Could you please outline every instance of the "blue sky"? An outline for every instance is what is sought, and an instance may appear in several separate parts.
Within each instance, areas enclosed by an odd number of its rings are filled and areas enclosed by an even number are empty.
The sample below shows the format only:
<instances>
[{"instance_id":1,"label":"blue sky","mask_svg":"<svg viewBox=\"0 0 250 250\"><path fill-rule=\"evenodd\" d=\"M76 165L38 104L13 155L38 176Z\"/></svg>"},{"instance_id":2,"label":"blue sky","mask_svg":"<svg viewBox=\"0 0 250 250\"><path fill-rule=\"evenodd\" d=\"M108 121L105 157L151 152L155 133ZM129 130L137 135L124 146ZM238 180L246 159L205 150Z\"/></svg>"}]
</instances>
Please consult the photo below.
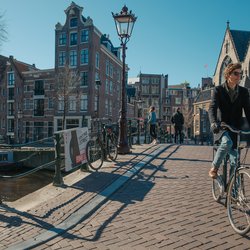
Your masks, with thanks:
<instances>
[{"instance_id":1,"label":"blue sky","mask_svg":"<svg viewBox=\"0 0 250 250\"><path fill-rule=\"evenodd\" d=\"M155 74L169 74L169 85L179 84L187 80L193 88L199 85L202 77L213 77L225 32L226 22L230 21L230 28L237 30L250 30L250 19L249 15L250 1L246 0L159 0L152 1L147 0L77 0L73 1L84 8L83 13L85 17L90 16L93 20L96 27L104 34L109 34L114 47L120 45L111 12L118 13L125 4L138 18L132 36L128 44L126 63L130 66L129 77L136 77L139 72ZM70 5L71 0L0 0L0 13L4 13L4 17L8 33L8 40L0 49L0 54L7 56L12 55L17 59L31 64L35 63L37 67L42 69L53 68L54 62L55 26L57 22L64 24L65 20L64 10Z\"/></svg>"}]
</instances>

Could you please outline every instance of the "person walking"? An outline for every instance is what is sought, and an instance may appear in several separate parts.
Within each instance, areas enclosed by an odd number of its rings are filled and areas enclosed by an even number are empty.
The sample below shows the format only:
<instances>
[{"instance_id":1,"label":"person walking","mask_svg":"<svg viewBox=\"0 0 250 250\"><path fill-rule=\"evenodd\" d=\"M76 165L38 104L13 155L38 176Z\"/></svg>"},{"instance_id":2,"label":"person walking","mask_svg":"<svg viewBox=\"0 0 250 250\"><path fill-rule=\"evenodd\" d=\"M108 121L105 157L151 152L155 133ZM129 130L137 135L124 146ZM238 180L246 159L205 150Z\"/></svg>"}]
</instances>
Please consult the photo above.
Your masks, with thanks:
<instances>
[{"instance_id":1,"label":"person walking","mask_svg":"<svg viewBox=\"0 0 250 250\"><path fill-rule=\"evenodd\" d=\"M179 140L180 144L183 142L182 133L183 128L184 120L183 114L181 113L180 108L177 108L177 110L175 114L174 115L171 120L174 125L175 131L175 143L177 143L178 139L179 136Z\"/></svg>"},{"instance_id":2,"label":"person walking","mask_svg":"<svg viewBox=\"0 0 250 250\"><path fill-rule=\"evenodd\" d=\"M151 106L149 110L148 118L148 122L150 127L150 134L152 138L153 139L152 144L157 144L157 139L156 128L156 124L157 120L156 118L155 107L153 106Z\"/></svg>"},{"instance_id":3,"label":"person walking","mask_svg":"<svg viewBox=\"0 0 250 250\"><path fill-rule=\"evenodd\" d=\"M221 85L215 87L209 109L209 116L211 127L214 137L214 142L219 144L219 146L214 157L211 168L208 175L212 178L217 178L217 173L220 166L226 155L229 154L230 168L231 172L233 170L236 164L237 154L236 148L237 142L237 135L220 126L222 122L227 124L239 130L243 124L242 120L243 116L243 109L246 116L249 126L250 124L250 101L248 89L239 85L242 74L242 68L240 63L232 63L227 66L224 71L225 82Z\"/></svg>"}]
</instances>

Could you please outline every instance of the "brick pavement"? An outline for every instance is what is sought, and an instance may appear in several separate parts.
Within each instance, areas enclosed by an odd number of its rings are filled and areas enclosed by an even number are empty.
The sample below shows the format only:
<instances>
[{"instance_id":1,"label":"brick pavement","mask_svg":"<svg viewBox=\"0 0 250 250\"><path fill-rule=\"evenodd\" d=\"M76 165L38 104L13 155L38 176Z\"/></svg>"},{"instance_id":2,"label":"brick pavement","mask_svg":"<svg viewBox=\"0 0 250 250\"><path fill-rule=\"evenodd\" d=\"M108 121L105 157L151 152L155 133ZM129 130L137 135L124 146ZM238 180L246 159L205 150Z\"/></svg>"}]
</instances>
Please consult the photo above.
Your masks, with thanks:
<instances>
[{"instance_id":1,"label":"brick pavement","mask_svg":"<svg viewBox=\"0 0 250 250\"><path fill-rule=\"evenodd\" d=\"M250 235L244 238L234 233L228 221L225 207L213 201L211 193L211 181L206 174L211 164L212 152L211 146L190 146L166 145L165 150L156 157L137 174L126 183L104 203L95 209L93 213L71 227L65 233L60 227L72 214L76 214L89 200L115 180L131 167L136 164L146 156L152 154L159 146L151 147L147 145L135 146L132 154L119 156L119 163L106 163L99 173L92 173L74 185L65 187L65 191L56 197L26 211L22 212L4 205L0 207L0 250L11 246L16 249L14 245L22 242L24 247L26 242L31 239L39 242L39 236L54 232L54 237L29 249L250 249Z\"/></svg>"}]
</instances>

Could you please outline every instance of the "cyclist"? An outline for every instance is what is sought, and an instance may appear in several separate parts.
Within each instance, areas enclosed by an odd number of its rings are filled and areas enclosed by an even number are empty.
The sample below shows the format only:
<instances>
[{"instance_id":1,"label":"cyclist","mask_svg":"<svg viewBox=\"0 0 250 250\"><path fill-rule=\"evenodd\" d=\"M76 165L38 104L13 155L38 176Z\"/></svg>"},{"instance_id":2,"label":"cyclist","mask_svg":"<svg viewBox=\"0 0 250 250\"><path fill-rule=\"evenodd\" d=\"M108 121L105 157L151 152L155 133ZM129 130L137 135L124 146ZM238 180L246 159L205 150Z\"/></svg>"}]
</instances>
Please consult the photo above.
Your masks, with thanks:
<instances>
[{"instance_id":1,"label":"cyclist","mask_svg":"<svg viewBox=\"0 0 250 250\"><path fill-rule=\"evenodd\" d=\"M209 117L211 125L211 129L214 135L214 143L219 142L219 146L217 150L212 163L212 167L209 172L209 176L213 178L217 178L217 173L220 166L227 153L229 157L231 169L233 169L236 164L236 160L237 154L235 149L237 141L237 135L220 127L220 123L223 122L239 130L242 124L243 113L242 111L244 110L247 120L250 126L250 101L248 89L239 85L242 75L242 69L240 63L232 63L227 66L224 71L225 83L214 88L213 94L209 109Z\"/></svg>"}]
</instances>

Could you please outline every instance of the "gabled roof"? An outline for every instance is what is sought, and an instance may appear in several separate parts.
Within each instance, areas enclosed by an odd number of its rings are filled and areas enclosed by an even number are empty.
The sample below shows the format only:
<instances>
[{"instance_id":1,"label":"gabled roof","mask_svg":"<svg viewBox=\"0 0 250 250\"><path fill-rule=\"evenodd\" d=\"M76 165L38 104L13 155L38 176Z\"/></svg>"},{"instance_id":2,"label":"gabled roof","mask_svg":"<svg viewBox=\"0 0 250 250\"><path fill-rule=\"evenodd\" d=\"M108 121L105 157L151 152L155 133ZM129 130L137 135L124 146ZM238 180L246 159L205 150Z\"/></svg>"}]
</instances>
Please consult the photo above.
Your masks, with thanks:
<instances>
[{"instance_id":1,"label":"gabled roof","mask_svg":"<svg viewBox=\"0 0 250 250\"><path fill-rule=\"evenodd\" d=\"M234 30L230 30L232 37L233 40L235 45L235 48L239 57L239 59L241 62L244 61L245 55L246 55L249 44L250 38L250 31L244 31Z\"/></svg>"},{"instance_id":2,"label":"gabled roof","mask_svg":"<svg viewBox=\"0 0 250 250\"><path fill-rule=\"evenodd\" d=\"M211 100L212 89L214 88L209 88L211 89L206 89L201 91L198 95L195 101L195 103L205 102Z\"/></svg>"}]
</instances>

